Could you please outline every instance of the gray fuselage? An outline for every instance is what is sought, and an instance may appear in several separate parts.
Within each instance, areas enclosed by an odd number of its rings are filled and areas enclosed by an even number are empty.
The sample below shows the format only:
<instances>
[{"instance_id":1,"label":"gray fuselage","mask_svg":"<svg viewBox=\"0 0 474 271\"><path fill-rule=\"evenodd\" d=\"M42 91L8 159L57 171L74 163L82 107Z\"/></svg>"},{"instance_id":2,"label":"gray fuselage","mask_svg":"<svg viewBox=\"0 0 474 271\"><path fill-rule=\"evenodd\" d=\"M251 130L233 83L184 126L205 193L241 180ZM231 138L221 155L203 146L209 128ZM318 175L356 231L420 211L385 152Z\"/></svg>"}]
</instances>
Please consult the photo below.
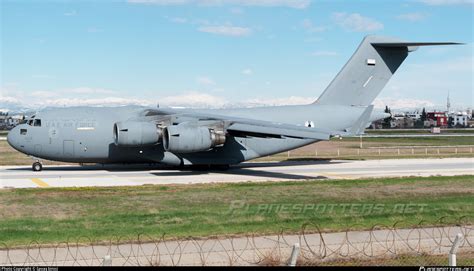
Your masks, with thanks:
<instances>
[{"instance_id":1,"label":"gray fuselage","mask_svg":"<svg viewBox=\"0 0 474 271\"><path fill-rule=\"evenodd\" d=\"M165 151L160 143L149 146L131 147L125 147L117 146L114 142L113 128L115 123L135 118L141 114L145 108L132 106L124 107L82 107L47 109L39 112L32 118L14 128L8 135L8 142L17 150L34 157L50 160L83 163L140 163L159 162L172 165L211 164L234 164L251 159L297 148L317 141L317 140L286 138L266 138L247 136L240 137L236 136L228 137L224 145L204 152L184 154L175 154ZM362 112L364 108L344 106L327 106L312 105L268 107L235 109L199 110L180 110L180 112L247 118L302 126L309 122L313 123L315 127L322 127L337 130L341 130L350 126Z\"/></svg>"}]
</instances>

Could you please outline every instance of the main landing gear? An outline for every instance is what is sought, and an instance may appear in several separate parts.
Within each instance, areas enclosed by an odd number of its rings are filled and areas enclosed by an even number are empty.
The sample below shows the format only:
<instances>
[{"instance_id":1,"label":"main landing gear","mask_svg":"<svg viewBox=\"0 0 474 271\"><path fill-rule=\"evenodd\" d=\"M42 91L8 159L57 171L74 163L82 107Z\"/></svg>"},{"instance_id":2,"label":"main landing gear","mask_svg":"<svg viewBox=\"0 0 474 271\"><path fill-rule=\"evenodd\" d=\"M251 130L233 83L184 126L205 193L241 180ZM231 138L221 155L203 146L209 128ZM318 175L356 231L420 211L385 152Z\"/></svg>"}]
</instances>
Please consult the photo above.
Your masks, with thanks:
<instances>
[{"instance_id":1,"label":"main landing gear","mask_svg":"<svg viewBox=\"0 0 474 271\"><path fill-rule=\"evenodd\" d=\"M37 161L33 163L32 166L32 170L36 172L38 171L42 171L42 163L38 161Z\"/></svg>"}]
</instances>

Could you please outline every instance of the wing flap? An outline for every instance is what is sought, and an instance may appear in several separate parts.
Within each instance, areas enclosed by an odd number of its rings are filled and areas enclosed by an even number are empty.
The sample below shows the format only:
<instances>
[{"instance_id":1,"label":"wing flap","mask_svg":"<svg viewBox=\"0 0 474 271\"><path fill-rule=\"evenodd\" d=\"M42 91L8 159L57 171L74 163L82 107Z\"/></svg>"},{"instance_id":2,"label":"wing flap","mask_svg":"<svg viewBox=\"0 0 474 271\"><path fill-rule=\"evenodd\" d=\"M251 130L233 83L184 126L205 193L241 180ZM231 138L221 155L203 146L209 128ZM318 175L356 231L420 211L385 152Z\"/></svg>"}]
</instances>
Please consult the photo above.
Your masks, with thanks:
<instances>
[{"instance_id":1,"label":"wing flap","mask_svg":"<svg viewBox=\"0 0 474 271\"><path fill-rule=\"evenodd\" d=\"M300 127L296 126L286 125L274 125L267 124L263 125L259 125L243 123L232 123L226 130L231 133L236 132L244 135L262 137L287 137L303 139L329 140L331 134L325 131L320 131L315 128Z\"/></svg>"}]
</instances>

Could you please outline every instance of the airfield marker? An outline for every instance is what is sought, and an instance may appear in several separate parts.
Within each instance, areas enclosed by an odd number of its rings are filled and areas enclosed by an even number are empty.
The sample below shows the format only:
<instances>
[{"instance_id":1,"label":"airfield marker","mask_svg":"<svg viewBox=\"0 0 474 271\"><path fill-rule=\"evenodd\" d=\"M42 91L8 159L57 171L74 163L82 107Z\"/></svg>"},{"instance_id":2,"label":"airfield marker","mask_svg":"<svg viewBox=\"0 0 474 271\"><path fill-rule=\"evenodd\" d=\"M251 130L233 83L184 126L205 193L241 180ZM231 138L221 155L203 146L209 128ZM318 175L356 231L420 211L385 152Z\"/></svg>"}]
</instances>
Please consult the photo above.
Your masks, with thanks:
<instances>
[{"instance_id":1,"label":"airfield marker","mask_svg":"<svg viewBox=\"0 0 474 271\"><path fill-rule=\"evenodd\" d=\"M49 187L49 184L48 184L40 179L38 178L32 178L31 181L40 187Z\"/></svg>"}]
</instances>

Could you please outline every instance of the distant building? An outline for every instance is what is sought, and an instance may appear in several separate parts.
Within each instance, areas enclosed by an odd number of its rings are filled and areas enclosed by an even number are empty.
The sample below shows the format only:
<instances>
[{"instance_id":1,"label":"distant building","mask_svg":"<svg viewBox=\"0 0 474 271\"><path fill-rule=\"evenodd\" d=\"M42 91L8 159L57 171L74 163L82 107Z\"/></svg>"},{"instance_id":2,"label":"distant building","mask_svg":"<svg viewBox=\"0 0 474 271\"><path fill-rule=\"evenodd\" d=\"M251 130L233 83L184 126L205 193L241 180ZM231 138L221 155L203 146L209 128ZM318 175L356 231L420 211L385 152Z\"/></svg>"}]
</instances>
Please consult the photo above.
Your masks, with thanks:
<instances>
[{"instance_id":1,"label":"distant building","mask_svg":"<svg viewBox=\"0 0 474 271\"><path fill-rule=\"evenodd\" d=\"M392 116L390 120L390 127L384 127L388 124L383 120L374 121L369 127L373 129L390 128L398 129L402 128L425 128L438 127L442 128L455 127L474 127L473 109L469 108L463 111L457 112L448 110L452 110L448 93L447 106L448 111L434 110L426 113L424 120L422 122L422 111L418 110L403 112L402 111L396 112L392 112Z\"/></svg>"},{"instance_id":2,"label":"distant building","mask_svg":"<svg viewBox=\"0 0 474 271\"><path fill-rule=\"evenodd\" d=\"M384 124L384 120L382 119L383 120L379 120L372 122L370 126L368 127L371 129L382 129Z\"/></svg>"},{"instance_id":3,"label":"distant building","mask_svg":"<svg viewBox=\"0 0 474 271\"><path fill-rule=\"evenodd\" d=\"M413 112L407 112L405 113L406 117L410 118L414 120L417 120L421 118L421 113L417 111Z\"/></svg>"},{"instance_id":4,"label":"distant building","mask_svg":"<svg viewBox=\"0 0 474 271\"><path fill-rule=\"evenodd\" d=\"M437 127L447 127L448 125L448 118L445 112L433 111L435 112L427 112L427 120L425 123L425 128L427 125L426 124L428 120L428 124L429 123L428 127L436 126Z\"/></svg>"},{"instance_id":5,"label":"distant building","mask_svg":"<svg viewBox=\"0 0 474 271\"><path fill-rule=\"evenodd\" d=\"M416 120L409 117L404 114L396 114L392 119L390 125L391 123L391 128L414 128Z\"/></svg>"},{"instance_id":6,"label":"distant building","mask_svg":"<svg viewBox=\"0 0 474 271\"><path fill-rule=\"evenodd\" d=\"M459 113L449 115L452 121L451 125L454 127L467 127L468 125L469 118L467 114L459 112Z\"/></svg>"},{"instance_id":7,"label":"distant building","mask_svg":"<svg viewBox=\"0 0 474 271\"><path fill-rule=\"evenodd\" d=\"M424 121L423 126L426 127L438 127L438 124L436 120L430 119L428 119Z\"/></svg>"},{"instance_id":8,"label":"distant building","mask_svg":"<svg viewBox=\"0 0 474 271\"><path fill-rule=\"evenodd\" d=\"M21 115L8 116L7 114L0 114L0 130L10 130L21 122L23 118L23 116Z\"/></svg>"},{"instance_id":9,"label":"distant building","mask_svg":"<svg viewBox=\"0 0 474 271\"><path fill-rule=\"evenodd\" d=\"M8 119L9 117L7 116L2 114L1 116L0 114L0 129L6 129L8 125Z\"/></svg>"},{"instance_id":10,"label":"distant building","mask_svg":"<svg viewBox=\"0 0 474 271\"><path fill-rule=\"evenodd\" d=\"M468 127L472 127L470 128L474 127L474 119L470 119L469 121L468 119Z\"/></svg>"},{"instance_id":11,"label":"distant building","mask_svg":"<svg viewBox=\"0 0 474 271\"><path fill-rule=\"evenodd\" d=\"M469 119L473 119L473 110L470 108L469 107L466 111L467 114Z\"/></svg>"},{"instance_id":12,"label":"distant building","mask_svg":"<svg viewBox=\"0 0 474 271\"><path fill-rule=\"evenodd\" d=\"M405 114L403 113L394 113L390 122L390 128L403 128L403 121L405 117Z\"/></svg>"}]
</instances>

